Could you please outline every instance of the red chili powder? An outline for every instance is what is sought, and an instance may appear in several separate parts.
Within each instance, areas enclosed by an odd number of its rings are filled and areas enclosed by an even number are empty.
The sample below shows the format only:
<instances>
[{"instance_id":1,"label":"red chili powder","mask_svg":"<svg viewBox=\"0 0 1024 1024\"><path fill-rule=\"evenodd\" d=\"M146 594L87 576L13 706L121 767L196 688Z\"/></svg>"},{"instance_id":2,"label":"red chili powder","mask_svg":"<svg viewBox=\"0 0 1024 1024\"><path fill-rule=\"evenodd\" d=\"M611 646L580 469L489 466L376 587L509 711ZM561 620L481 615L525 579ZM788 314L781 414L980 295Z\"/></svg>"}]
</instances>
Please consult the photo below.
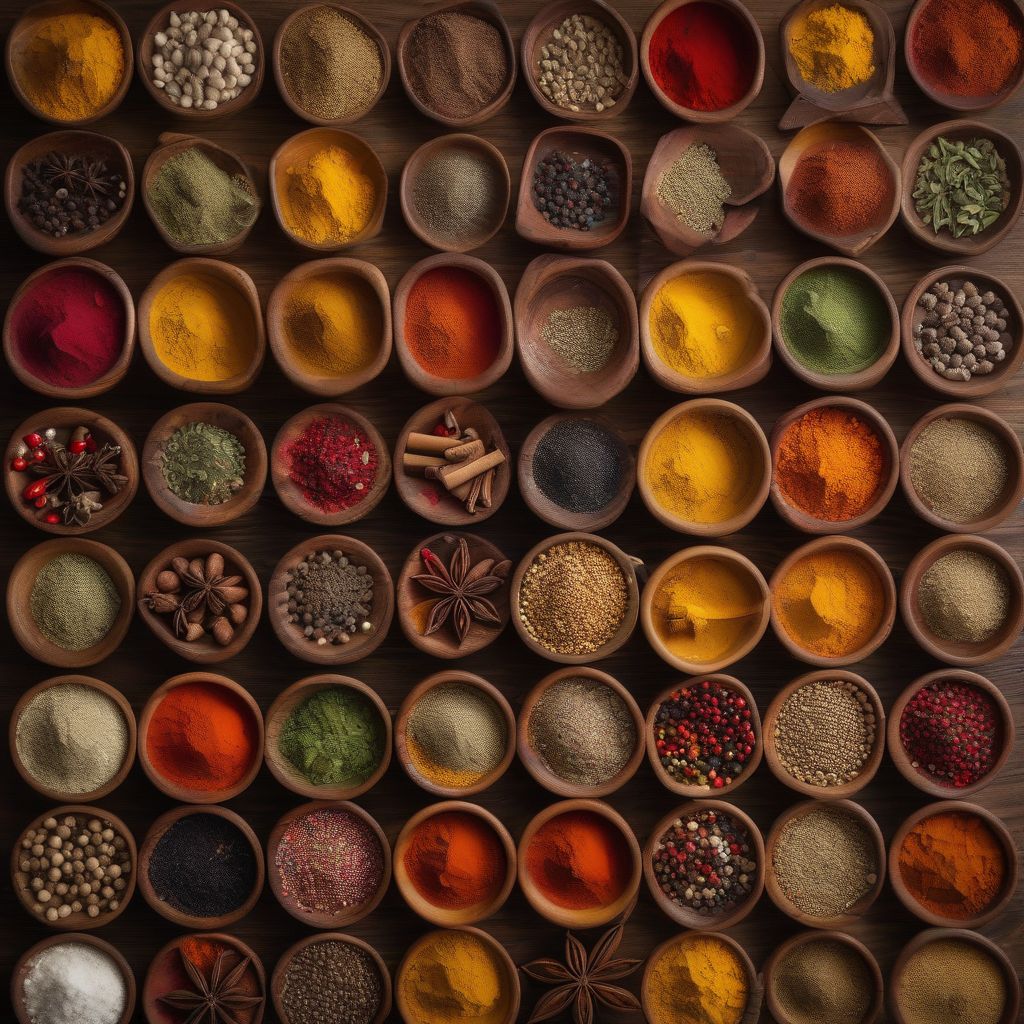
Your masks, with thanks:
<instances>
[{"instance_id":1,"label":"red chili powder","mask_svg":"<svg viewBox=\"0 0 1024 1024\"><path fill-rule=\"evenodd\" d=\"M346 419L335 415L312 420L296 438L282 447L281 456L288 468L289 477L301 491L305 500L323 513L333 514L352 508L366 498L376 478L379 461L375 445L361 429Z\"/></svg>"},{"instance_id":2,"label":"red chili powder","mask_svg":"<svg viewBox=\"0 0 1024 1024\"><path fill-rule=\"evenodd\" d=\"M125 312L120 296L111 284L97 272L81 267L57 268L38 278L23 295L10 316L14 347L23 365L33 376L52 386L74 388L87 386L106 374L116 362L123 348L125 331Z\"/></svg>"},{"instance_id":3,"label":"red chili powder","mask_svg":"<svg viewBox=\"0 0 1024 1024\"><path fill-rule=\"evenodd\" d=\"M650 68L658 85L668 97L681 106L698 111L718 111L737 104L750 89L757 63L757 48L749 25L733 9L709 2L697 2L677 8L659 23L651 38L648 56Z\"/></svg>"}]
</instances>

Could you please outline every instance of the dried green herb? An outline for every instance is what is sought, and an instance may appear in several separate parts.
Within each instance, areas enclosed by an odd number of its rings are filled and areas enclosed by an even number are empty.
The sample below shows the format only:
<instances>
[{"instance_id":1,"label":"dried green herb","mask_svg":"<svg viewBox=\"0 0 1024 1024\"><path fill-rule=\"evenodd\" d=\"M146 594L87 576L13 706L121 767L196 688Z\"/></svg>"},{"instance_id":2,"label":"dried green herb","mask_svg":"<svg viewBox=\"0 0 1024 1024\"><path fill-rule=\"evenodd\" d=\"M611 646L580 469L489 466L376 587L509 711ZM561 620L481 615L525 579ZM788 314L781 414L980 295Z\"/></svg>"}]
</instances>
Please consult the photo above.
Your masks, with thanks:
<instances>
[{"instance_id":1,"label":"dried green herb","mask_svg":"<svg viewBox=\"0 0 1024 1024\"><path fill-rule=\"evenodd\" d=\"M178 498L193 504L217 505L226 502L243 486L245 471L245 449L237 437L223 428L200 422L193 422L178 428L166 441L161 452L161 472L168 487Z\"/></svg>"}]
</instances>

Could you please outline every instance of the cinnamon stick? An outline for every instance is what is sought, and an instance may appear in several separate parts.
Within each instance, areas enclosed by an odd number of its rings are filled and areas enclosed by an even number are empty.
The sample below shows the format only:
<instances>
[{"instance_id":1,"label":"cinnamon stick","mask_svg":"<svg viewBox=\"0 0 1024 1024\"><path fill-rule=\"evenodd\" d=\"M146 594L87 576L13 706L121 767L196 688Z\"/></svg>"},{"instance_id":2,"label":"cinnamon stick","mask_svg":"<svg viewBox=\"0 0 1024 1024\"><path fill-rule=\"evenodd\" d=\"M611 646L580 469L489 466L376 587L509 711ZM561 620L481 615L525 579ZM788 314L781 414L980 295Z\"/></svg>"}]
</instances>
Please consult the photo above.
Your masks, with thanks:
<instances>
[{"instance_id":1,"label":"cinnamon stick","mask_svg":"<svg viewBox=\"0 0 1024 1024\"><path fill-rule=\"evenodd\" d=\"M444 453L444 458L448 461L453 463L470 462L483 456L486 452L484 444L481 440L475 439L448 449Z\"/></svg>"},{"instance_id":2,"label":"cinnamon stick","mask_svg":"<svg viewBox=\"0 0 1024 1024\"><path fill-rule=\"evenodd\" d=\"M435 452L442 453L451 448L461 445L463 441L458 437L445 437L432 434L426 434L412 431L408 436L406 446L407 450L420 453L431 453Z\"/></svg>"},{"instance_id":3,"label":"cinnamon stick","mask_svg":"<svg viewBox=\"0 0 1024 1024\"><path fill-rule=\"evenodd\" d=\"M497 467L505 461L505 457L498 448L482 457L467 463L449 464L438 470L438 475L445 486L450 491L462 484L475 478L489 470Z\"/></svg>"},{"instance_id":4,"label":"cinnamon stick","mask_svg":"<svg viewBox=\"0 0 1024 1024\"><path fill-rule=\"evenodd\" d=\"M403 455L403 467L406 471L420 469L424 469L428 467L440 467L447 464L443 457L411 453L407 451Z\"/></svg>"}]
</instances>

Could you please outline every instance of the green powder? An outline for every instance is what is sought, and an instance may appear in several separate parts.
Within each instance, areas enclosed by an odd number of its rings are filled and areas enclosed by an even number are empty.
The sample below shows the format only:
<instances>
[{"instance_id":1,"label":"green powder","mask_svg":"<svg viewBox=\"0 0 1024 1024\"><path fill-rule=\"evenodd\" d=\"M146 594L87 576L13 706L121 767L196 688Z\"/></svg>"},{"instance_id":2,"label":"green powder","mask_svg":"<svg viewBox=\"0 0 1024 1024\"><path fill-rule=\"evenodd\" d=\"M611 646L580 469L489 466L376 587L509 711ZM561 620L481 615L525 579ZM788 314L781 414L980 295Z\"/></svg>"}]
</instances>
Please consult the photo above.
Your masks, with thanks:
<instances>
[{"instance_id":1,"label":"green powder","mask_svg":"<svg viewBox=\"0 0 1024 1024\"><path fill-rule=\"evenodd\" d=\"M32 618L45 637L56 646L68 651L83 651L102 641L113 625L122 604L116 586L107 571L94 559L77 553L67 552L49 560L39 570L31 591L30 606Z\"/></svg>"},{"instance_id":2,"label":"green powder","mask_svg":"<svg viewBox=\"0 0 1024 1024\"><path fill-rule=\"evenodd\" d=\"M848 268L821 266L810 269L797 277L784 293L781 309L781 330L783 342L797 361L808 370L819 374L838 375L854 373L868 368L881 356L890 333L891 322L890 313L882 295L871 280L859 272Z\"/></svg>"},{"instance_id":3,"label":"green powder","mask_svg":"<svg viewBox=\"0 0 1024 1024\"><path fill-rule=\"evenodd\" d=\"M172 433L163 446L160 453L161 473L168 488L181 500L194 504L217 505L227 501L244 485L245 467L245 449L237 437L223 428L200 422L193 422L180 427Z\"/></svg>"}]
</instances>

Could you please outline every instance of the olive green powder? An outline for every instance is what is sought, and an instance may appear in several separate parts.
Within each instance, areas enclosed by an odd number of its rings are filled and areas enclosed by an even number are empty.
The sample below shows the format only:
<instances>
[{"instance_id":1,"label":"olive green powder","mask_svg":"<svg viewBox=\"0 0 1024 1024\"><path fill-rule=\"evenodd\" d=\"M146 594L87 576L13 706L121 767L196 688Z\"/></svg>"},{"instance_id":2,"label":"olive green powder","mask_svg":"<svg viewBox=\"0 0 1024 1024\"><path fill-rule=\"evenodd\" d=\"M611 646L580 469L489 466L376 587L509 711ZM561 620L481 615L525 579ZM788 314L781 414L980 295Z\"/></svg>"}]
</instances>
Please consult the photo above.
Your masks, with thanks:
<instances>
[{"instance_id":1,"label":"olive green powder","mask_svg":"<svg viewBox=\"0 0 1024 1024\"><path fill-rule=\"evenodd\" d=\"M991 556L979 551L963 548L953 550L937 559L922 575L918 588L917 601L924 623L931 632L947 642L975 644L987 641L1001 628L1009 613L1010 589L1004 570Z\"/></svg>"},{"instance_id":2,"label":"olive green powder","mask_svg":"<svg viewBox=\"0 0 1024 1024\"><path fill-rule=\"evenodd\" d=\"M164 443L160 452L161 473L168 488L180 499L193 504L216 505L226 502L244 485L246 459L244 446L234 434L218 426L201 422L192 422L176 429Z\"/></svg>"},{"instance_id":3,"label":"olive green powder","mask_svg":"<svg viewBox=\"0 0 1024 1024\"><path fill-rule=\"evenodd\" d=\"M103 566L89 556L67 551L47 561L38 572L30 594L30 611L35 624L50 642L66 651L83 651L102 641L112 627L121 607L121 600L114 582Z\"/></svg>"},{"instance_id":4,"label":"olive green powder","mask_svg":"<svg viewBox=\"0 0 1024 1024\"><path fill-rule=\"evenodd\" d=\"M948 938L927 943L909 958L901 975L900 983L894 990L895 1001L906 1024L997 1024L1003 1017L1008 994L1006 981L1000 965L990 953L974 944L960 939Z\"/></svg>"},{"instance_id":5,"label":"olive green powder","mask_svg":"<svg viewBox=\"0 0 1024 1024\"><path fill-rule=\"evenodd\" d=\"M819 939L805 942L793 948L778 961L773 976L774 995L791 1024L861 1024L870 1009L874 987L874 979L864 959L855 949L843 942L830 939Z\"/></svg>"}]
</instances>

